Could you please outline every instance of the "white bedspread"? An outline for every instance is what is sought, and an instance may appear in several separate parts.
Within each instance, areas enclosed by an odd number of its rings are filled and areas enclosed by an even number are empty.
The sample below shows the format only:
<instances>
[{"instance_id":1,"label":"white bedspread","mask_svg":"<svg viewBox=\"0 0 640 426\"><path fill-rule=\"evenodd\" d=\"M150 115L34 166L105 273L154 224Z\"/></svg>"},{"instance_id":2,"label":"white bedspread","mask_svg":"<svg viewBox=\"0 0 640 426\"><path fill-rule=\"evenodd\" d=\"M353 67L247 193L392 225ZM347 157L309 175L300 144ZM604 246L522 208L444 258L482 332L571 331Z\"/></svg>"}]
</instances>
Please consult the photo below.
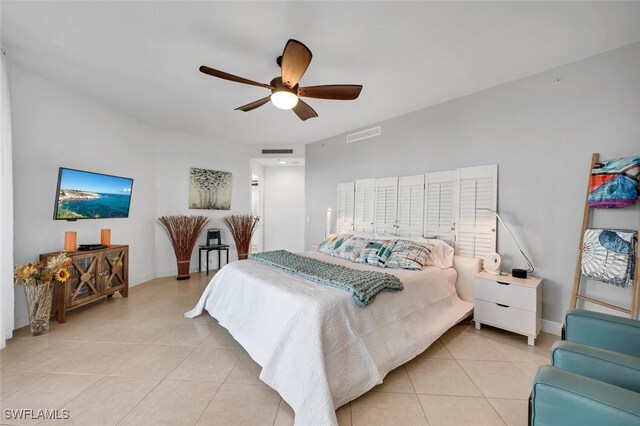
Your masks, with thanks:
<instances>
[{"instance_id":1,"label":"white bedspread","mask_svg":"<svg viewBox=\"0 0 640 426\"><path fill-rule=\"evenodd\" d=\"M383 270L398 277L406 287L401 292L381 292L368 307L360 308L347 292L308 281L272 267L249 260L230 263L218 272L205 290L196 307L184 315L191 318L201 314L205 309L225 327L263 369L259 378L277 391L295 411L295 425L336 425L335 409L363 394L381 382L386 374L421 353L447 330L470 312L472 304L458 298L455 289L456 271L451 268L444 270L431 266L422 271ZM318 252L307 252L306 256L356 269L381 269L331 257Z\"/></svg>"}]
</instances>

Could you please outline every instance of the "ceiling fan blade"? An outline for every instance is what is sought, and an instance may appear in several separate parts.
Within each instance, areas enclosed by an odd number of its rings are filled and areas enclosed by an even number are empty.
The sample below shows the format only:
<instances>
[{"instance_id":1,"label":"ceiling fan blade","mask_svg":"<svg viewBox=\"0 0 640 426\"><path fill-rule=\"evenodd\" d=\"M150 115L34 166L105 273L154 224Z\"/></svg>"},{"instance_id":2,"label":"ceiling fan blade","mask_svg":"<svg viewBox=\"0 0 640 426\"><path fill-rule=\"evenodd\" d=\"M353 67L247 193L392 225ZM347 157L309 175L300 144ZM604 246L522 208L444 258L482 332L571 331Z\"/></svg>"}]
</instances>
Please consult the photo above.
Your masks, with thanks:
<instances>
[{"instance_id":1,"label":"ceiling fan blade","mask_svg":"<svg viewBox=\"0 0 640 426\"><path fill-rule=\"evenodd\" d=\"M270 85L257 82L244 78L211 68L203 65L199 68L200 72L216 77L227 80L240 83L271 89L273 88Z\"/></svg>"},{"instance_id":2,"label":"ceiling fan blade","mask_svg":"<svg viewBox=\"0 0 640 426\"><path fill-rule=\"evenodd\" d=\"M282 54L281 69L282 82L290 88L293 88L304 74L310 63L312 58L312 52L303 44L297 40L289 39Z\"/></svg>"},{"instance_id":3,"label":"ceiling fan blade","mask_svg":"<svg viewBox=\"0 0 640 426\"><path fill-rule=\"evenodd\" d=\"M318 116L316 112L306 103L299 98L297 105L292 109L295 114L303 121L305 121L310 118L313 118Z\"/></svg>"},{"instance_id":4,"label":"ceiling fan blade","mask_svg":"<svg viewBox=\"0 0 640 426\"><path fill-rule=\"evenodd\" d=\"M298 91L298 95L300 96L323 99L340 100L353 100L358 98L363 86L361 85L349 85L343 84L341 85L325 85L301 87Z\"/></svg>"},{"instance_id":5,"label":"ceiling fan blade","mask_svg":"<svg viewBox=\"0 0 640 426\"><path fill-rule=\"evenodd\" d=\"M265 104L270 101L270 96L267 96L267 97L260 99L245 105L244 105L234 109L246 112L250 111L259 107Z\"/></svg>"}]
</instances>

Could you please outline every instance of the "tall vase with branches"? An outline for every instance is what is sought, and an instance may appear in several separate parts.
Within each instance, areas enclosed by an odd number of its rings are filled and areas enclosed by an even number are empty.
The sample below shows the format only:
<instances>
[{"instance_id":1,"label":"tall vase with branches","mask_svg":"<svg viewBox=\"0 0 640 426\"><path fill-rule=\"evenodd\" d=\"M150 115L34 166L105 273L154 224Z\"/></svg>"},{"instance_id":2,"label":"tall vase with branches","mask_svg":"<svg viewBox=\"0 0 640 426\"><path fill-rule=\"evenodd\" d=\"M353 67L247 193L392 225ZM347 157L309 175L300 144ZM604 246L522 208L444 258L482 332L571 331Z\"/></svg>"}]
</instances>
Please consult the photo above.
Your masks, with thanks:
<instances>
[{"instance_id":1,"label":"tall vase with branches","mask_svg":"<svg viewBox=\"0 0 640 426\"><path fill-rule=\"evenodd\" d=\"M260 220L259 216L251 214L244 214L242 215L233 215L224 217L223 221L229 229L234 239L239 260L248 259L250 242Z\"/></svg>"},{"instance_id":2,"label":"tall vase with branches","mask_svg":"<svg viewBox=\"0 0 640 426\"><path fill-rule=\"evenodd\" d=\"M168 236L176 255L178 274L176 278L180 280L190 279L189 270L191 255L198 238L210 221L206 216L199 216L173 215L171 216L163 216L157 219L156 221Z\"/></svg>"}]
</instances>

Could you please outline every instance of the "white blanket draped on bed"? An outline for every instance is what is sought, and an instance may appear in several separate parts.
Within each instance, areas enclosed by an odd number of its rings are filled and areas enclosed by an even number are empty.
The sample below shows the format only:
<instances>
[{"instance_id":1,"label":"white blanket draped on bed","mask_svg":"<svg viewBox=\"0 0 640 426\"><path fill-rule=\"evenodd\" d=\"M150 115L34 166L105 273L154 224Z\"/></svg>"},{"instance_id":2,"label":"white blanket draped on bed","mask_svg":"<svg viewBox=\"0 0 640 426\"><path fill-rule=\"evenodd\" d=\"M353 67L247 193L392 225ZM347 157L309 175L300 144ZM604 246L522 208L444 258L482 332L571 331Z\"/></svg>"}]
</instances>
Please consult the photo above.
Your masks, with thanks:
<instances>
[{"instance_id":1,"label":"white blanket draped on bed","mask_svg":"<svg viewBox=\"0 0 640 426\"><path fill-rule=\"evenodd\" d=\"M367 308L358 307L348 292L320 285L272 267L249 260L231 263L220 270L205 290L196 307L184 315L191 318L201 314L205 309L225 327L263 369L259 378L277 391L295 411L295 425L337 425L335 409L365 393L381 381L387 373L421 353L443 333L470 312L472 304L459 299L455 290L456 271L451 268L444 270L431 266L422 271L383 270L399 277L406 289L399 292L382 292ZM380 269L335 258L316 252L307 252L307 256L357 269Z\"/></svg>"}]
</instances>

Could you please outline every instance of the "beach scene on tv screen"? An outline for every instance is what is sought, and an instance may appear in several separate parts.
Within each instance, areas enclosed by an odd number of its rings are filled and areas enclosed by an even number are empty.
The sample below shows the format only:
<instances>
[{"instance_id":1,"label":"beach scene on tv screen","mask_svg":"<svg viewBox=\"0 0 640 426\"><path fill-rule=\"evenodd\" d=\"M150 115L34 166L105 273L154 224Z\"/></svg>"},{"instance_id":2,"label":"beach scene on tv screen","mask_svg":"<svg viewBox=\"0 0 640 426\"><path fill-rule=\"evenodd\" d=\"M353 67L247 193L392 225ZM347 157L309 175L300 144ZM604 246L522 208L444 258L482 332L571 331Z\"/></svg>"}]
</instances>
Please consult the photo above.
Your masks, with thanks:
<instances>
[{"instance_id":1,"label":"beach scene on tv screen","mask_svg":"<svg viewBox=\"0 0 640 426\"><path fill-rule=\"evenodd\" d=\"M60 181L56 219L63 219L110 218L119 217L128 217L132 185L132 179L117 177L67 169L63 169Z\"/></svg>"}]
</instances>

